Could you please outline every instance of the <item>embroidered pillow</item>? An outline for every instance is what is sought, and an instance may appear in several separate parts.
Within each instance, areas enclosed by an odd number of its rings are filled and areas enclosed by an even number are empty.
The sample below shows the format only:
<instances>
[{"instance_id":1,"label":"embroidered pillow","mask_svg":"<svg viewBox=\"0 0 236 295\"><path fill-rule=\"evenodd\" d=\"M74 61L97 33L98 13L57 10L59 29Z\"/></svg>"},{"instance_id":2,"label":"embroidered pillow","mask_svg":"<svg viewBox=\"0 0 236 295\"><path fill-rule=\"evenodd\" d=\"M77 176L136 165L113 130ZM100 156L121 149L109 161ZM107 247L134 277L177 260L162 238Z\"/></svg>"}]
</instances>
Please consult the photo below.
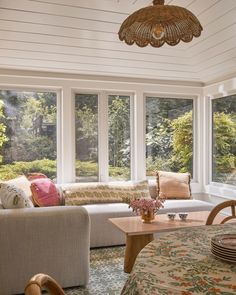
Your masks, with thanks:
<instances>
[{"instance_id":1,"label":"embroidered pillow","mask_svg":"<svg viewBox=\"0 0 236 295\"><path fill-rule=\"evenodd\" d=\"M49 178L38 178L40 179L35 179L31 184L32 197L35 204L40 207L55 206L56 206L60 205L61 201L60 194L59 194L55 185Z\"/></svg>"},{"instance_id":2,"label":"embroidered pillow","mask_svg":"<svg viewBox=\"0 0 236 295\"><path fill-rule=\"evenodd\" d=\"M3 182L7 184L13 185L22 190L23 190L26 196L26 197L30 199L32 195L30 187L31 183L30 182L26 177L26 176L23 175L18 177L17 178L6 181Z\"/></svg>"},{"instance_id":3,"label":"embroidered pillow","mask_svg":"<svg viewBox=\"0 0 236 295\"><path fill-rule=\"evenodd\" d=\"M65 197L65 205L84 205L88 204L109 203L116 203L125 202L129 203L131 199L140 198L150 198L149 190L147 181L142 181L138 182L126 182L102 183L78 183L73 185L69 185L63 188Z\"/></svg>"},{"instance_id":4,"label":"embroidered pillow","mask_svg":"<svg viewBox=\"0 0 236 295\"><path fill-rule=\"evenodd\" d=\"M33 207L33 203L31 201L26 195L22 189L18 188L14 185L9 184L5 183L1 183L0 186L0 195L1 201L3 208L7 209L26 208Z\"/></svg>"},{"instance_id":5,"label":"embroidered pillow","mask_svg":"<svg viewBox=\"0 0 236 295\"><path fill-rule=\"evenodd\" d=\"M157 182L158 196L159 196L163 195L165 198L170 199L190 199L191 195L190 184L191 177L189 173L176 173L172 172L158 171L157 174Z\"/></svg>"}]
</instances>

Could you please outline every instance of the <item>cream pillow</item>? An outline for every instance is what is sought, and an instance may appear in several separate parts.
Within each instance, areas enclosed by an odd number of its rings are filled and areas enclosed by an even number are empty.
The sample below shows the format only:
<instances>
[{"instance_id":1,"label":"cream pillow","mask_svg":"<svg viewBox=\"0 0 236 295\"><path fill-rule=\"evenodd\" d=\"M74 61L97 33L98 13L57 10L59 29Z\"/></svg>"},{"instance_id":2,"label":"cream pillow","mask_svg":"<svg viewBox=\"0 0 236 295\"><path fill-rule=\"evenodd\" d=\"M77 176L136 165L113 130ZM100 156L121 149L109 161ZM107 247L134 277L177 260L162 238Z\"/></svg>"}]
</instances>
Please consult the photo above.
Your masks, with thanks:
<instances>
[{"instance_id":1,"label":"cream pillow","mask_svg":"<svg viewBox=\"0 0 236 295\"><path fill-rule=\"evenodd\" d=\"M26 178L27 177L23 175L18 177L17 178L2 182L8 184L13 185L22 190L23 190L27 198L28 196L29 200L32 196L32 193L30 188L31 184L31 182Z\"/></svg>"},{"instance_id":2,"label":"cream pillow","mask_svg":"<svg viewBox=\"0 0 236 295\"><path fill-rule=\"evenodd\" d=\"M127 182L93 183L79 183L72 185L63 188L65 199L65 205L81 205L103 203L116 203L125 202L129 203L131 199L140 198L150 198L148 183L147 181L142 181L138 182Z\"/></svg>"},{"instance_id":3,"label":"cream pillow","mask_svg":"<svg viewBox=\"0 0 236 295\"><path fill-rule=\"evenodd\" d=\"M158 171L157 174L157 184L158 196L160 196L164 197L168 199L190 199L191 195L190 184L191 177L189 173L178 173L162 171Z\"/></svg>"},{"instance_id":4,"label":"cream pillow","mask_svg":"<svg viewBox=\"0 0 236 295\"><path fill-rule=\"evenodd\" d=\"M33 207L33 204L29 198L27 197L22 189L16 187L16 186L5 183L1 183L0 186L0 198L4 209L11 209L22 208Z\"/></svg>"}]
</instances>

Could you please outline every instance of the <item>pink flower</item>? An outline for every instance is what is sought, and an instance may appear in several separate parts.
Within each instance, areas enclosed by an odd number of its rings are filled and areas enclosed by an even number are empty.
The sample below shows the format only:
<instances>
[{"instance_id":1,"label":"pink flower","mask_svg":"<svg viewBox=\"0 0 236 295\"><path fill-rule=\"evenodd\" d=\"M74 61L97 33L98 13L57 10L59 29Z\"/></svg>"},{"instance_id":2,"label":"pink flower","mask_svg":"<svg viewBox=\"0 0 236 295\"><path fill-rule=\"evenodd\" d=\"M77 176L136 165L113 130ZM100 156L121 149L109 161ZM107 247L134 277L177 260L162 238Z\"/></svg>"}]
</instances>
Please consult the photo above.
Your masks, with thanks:
<instances>
[{"instance_id":1,"label":"pink flower","mask_svg":"<svg viewBox=\"0 0 236 295\"><path fill-rule=\"evenodd\" d=\"M163 204L165 200L163 197L162 198L156 199L149 199L145 198L141 199L135 199L131 201L129 207L131 207L136 213L141 215L142 214L144 213L145 214L148 212L152 212L156 213L160 208L164 207Z\"/></svg>"}]
</instances>

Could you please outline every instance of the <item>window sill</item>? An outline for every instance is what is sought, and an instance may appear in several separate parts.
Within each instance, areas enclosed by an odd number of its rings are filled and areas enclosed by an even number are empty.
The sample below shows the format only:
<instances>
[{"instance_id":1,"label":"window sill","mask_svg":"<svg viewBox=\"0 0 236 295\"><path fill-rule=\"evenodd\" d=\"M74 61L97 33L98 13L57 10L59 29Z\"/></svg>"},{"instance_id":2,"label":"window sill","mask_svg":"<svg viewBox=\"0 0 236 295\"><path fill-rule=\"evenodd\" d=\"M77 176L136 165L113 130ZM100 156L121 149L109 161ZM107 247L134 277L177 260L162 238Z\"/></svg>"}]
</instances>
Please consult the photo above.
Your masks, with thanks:
<instances>
[{"instance_id":1,"label":"window sill","mask_svg":"<svg viewBox=\"0 0 236 295\"><path fill-rule=\"evenodd\" d=\"M236 186L226 184L211 182L209 185L205 186L205 189L206 193L222 198L230 200L232 199L235 200L236 198Z\"/></svg>"}]
</instances>

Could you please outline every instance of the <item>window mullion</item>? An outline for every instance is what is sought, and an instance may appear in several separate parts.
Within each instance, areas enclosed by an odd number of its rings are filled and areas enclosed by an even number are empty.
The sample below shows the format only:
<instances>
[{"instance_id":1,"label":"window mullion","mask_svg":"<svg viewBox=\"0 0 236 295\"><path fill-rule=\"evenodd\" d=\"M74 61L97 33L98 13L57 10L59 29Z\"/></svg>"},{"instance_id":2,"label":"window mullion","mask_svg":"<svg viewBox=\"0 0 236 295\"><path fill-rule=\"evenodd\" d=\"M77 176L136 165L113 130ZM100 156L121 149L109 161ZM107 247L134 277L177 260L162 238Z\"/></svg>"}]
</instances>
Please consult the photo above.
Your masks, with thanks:
<instances>
[{"instance_id":1,"label":"window mullion","mask_svg":"<svg viewBox=\"0 0 236 295\"><path fill-rule=\"evenodd\" d=\"M62 182L71 182L75 181L75 123L74 100L74 95L69 87L64 87L63 89L61 101L61 140L62 144L61 153L61 168L62 166L61 176ZM70 132L67 131L70 130Z\"/></svg>"},{"instance_id":2,"label":"window mullion","mask_svg":"<svg viewBox=\"0 0 236 295\"><path fill-rule=\"evenodd\" d=\"M108 168L109 155L108 138L108 96L107 94L103 92L104 93L100 93L98 101L98 140L99 160L98 158L99 166L99 181L103 181L104 182L108 181L109 177Z\"/></svg>"},{"instance_id":3,"label":"window mullion","mask_svg":"<svg viewBox=\"0 0 236 295\"><path fill-rule=\"evenodd\" d=\"M133 134L134 132L133 139L133 158L132 169L133 173L132 178L135 180L141 180L146 178L146 170L145 149L145 114L144 99L143 92L140 91L135 93L134 100L134 123Z\"/></svg>"}]
</instances>

